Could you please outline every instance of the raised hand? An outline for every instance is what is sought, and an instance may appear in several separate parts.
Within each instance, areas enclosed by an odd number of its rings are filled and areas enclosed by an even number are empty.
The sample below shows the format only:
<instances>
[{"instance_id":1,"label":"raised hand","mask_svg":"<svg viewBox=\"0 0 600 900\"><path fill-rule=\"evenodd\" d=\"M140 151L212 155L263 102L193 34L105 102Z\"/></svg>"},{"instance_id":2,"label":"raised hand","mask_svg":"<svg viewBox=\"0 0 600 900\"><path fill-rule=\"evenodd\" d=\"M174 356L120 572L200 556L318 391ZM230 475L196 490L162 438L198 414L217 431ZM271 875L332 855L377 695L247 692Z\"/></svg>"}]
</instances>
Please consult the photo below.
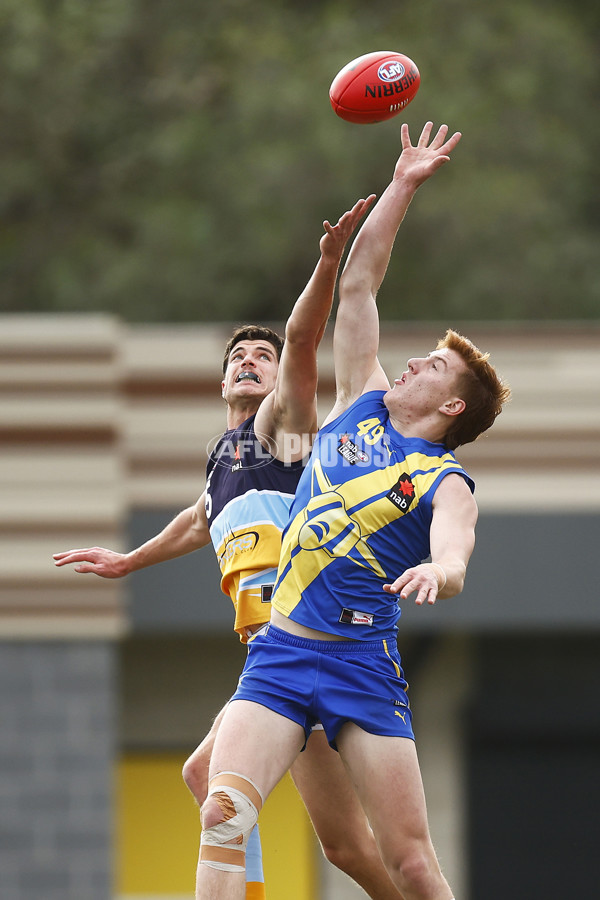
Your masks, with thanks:
<instances>
[{"instance_id":1,"label":"raised hand","mask_svg":"<svg viewBox=\"0 0 600 900\"><path fill-rule=\"evenodd\" d=\"M403 180L416 188L425 181L439 168L449 161L451 153L461 139L461 132L456 132L448 139L448 125L441 125L434 137L430 142L433 122L426 122L416 146L412 145L407 124L401 124L401 136L402 152L395 167L394 180Z\"/></svg>"},{"instance_id":2,"label":"raised hand","mask_svg":"<svg viewBox=\"0 0 600 900\"><path fill-rule=\"evenodd\" d=\"M341 216L336 225L332 225L327 220L322 223L326 232L320 240L320 249L323 256L341 259L346 243L356 228L358 224L375 200L375 195L373 194L365 199L358 200L351 210Z\"/></svg>"}]
</instances>

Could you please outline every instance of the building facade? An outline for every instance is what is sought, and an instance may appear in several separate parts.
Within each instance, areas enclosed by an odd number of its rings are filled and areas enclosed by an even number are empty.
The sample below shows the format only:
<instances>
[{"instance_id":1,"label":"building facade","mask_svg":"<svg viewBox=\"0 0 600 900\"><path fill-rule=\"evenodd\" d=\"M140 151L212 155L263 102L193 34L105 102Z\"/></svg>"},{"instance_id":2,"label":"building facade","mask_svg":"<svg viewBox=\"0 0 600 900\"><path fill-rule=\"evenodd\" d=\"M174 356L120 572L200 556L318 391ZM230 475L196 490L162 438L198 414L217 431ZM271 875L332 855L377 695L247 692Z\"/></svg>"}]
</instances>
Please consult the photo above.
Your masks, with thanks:
<instances>
[{"instance_id":1,"label":"building facade","mask_svg":"<svg viewBox=\"0 0 600 900\"><path fill-rule=\"evenodd\" d=\"M4 900L93 900L192 897L199 815L180 778L180 767L234 687L245 653L232 631L232 608L219 589L217 566L210 548L114 582L53 567L52 552L73 547L103 546L126 550L151 537L202 493L207 445L224 427L220 361L230 325L132 326L105 316L2 316L0 320L1 473L0 542L0 893ZM592 820L600 798L595 784L600 747L600 608L596 559L600 522L600 326L562 325L457 326L488 351L513 390L513 399L488 435L456 453L476 482L480 517L477 544L462 596L427 609L405 606L398 642L409 681L434 843L457 896L470 900L589 894L596 880ZM284 782L265 806L263 834L270 900L328 900L365 896L322 862L309 824L289 781ZM407 357L427 353L445 328L387 325L382 328L381 360L390 375L403 371ZM324 415L333 400L331 341L326 335L320 357L320 410Z\"/></svg>"}]
</instances>

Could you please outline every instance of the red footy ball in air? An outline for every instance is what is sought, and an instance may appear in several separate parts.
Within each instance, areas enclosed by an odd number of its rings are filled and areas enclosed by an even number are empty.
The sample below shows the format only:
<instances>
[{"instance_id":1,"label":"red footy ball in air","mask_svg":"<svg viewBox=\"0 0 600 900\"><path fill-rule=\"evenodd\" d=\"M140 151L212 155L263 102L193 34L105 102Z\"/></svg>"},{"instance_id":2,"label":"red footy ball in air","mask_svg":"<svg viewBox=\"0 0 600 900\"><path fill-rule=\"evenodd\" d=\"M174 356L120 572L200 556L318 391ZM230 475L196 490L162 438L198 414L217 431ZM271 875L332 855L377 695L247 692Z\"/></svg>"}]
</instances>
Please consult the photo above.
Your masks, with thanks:
<instances>
[{"instance_id":1,"label":"red footy ball in air","mask_svg":"<svg viewBox=\"0 0 600 900\"><path fill-rule=\"evenodd\" d=\"M368 124L384 121L396 115L408 105L417 93L420 83L420 74L414 62L402 53L391 51L375 51L356 58L341 69L332 82L329 93L331 104L336 114L344 120L355 123Z\"/></svg>"}]
</instances>

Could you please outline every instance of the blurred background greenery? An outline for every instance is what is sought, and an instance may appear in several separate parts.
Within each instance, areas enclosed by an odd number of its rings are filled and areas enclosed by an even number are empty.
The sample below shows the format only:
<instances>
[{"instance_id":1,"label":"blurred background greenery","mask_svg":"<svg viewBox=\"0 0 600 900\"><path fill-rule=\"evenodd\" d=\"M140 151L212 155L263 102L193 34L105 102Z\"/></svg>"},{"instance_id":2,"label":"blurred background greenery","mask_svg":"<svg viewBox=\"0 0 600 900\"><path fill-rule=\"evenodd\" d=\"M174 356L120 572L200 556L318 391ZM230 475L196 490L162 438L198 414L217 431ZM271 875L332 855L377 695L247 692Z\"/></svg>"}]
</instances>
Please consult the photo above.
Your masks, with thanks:
<instances>
[{"instance_id":1,"label":"blurred background greenery","mask_svg":"<svg viewBox=\"0 0 600 900\"><path fill-rule=\"evenodd\" d=\"M599 5L591 0L421 0L417 3L341 0L0 0L0 102L1 308L8 312L117 312L125 321L283 320L316 263L322 219L335 219L359 197L380 192L388 181L399 150L400 121L408 121L415 137L425 121L444 122L464 135L451 164L423 192L407 220L380 299L383 318L507 320L596 319L600 316L600 206ZM397 49L417 61L422 79L419 94L401 117L373 126L350 125L334 116L327 92L333 76L348 60L374 49Z\"/></svg>"}]
</instances>

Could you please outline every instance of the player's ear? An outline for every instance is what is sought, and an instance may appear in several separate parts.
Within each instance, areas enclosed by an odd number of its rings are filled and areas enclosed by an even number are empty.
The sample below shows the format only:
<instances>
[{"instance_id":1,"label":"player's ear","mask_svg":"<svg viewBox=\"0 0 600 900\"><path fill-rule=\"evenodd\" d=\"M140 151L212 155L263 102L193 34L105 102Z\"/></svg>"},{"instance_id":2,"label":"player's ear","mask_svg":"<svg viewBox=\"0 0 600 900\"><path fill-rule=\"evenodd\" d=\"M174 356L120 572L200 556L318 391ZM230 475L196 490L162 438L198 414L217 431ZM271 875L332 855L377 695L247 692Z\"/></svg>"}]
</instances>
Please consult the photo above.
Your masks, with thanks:
<instances>
[{"instance_id":1,"label":"player's ear","mask_svg":"<svg viewBox=\"0 0 600 900\"><path fill-rule=\"evenodd\" d=\"M442 413L451 416L455 416L461 414L466 407L465 401L457 397L454 397L445 402L438 410Z\"/></svg>"},{"instance_id":2,"label":"player's ear","mask_svg":"<svg viewBox=\"0 0 600 900\"><path fill-rule=\"evenodd\" d=\"M224 379L221 383L222 395L222 397L224 397L225 389L225 382Z\"/></svg>"}]
</instances>

